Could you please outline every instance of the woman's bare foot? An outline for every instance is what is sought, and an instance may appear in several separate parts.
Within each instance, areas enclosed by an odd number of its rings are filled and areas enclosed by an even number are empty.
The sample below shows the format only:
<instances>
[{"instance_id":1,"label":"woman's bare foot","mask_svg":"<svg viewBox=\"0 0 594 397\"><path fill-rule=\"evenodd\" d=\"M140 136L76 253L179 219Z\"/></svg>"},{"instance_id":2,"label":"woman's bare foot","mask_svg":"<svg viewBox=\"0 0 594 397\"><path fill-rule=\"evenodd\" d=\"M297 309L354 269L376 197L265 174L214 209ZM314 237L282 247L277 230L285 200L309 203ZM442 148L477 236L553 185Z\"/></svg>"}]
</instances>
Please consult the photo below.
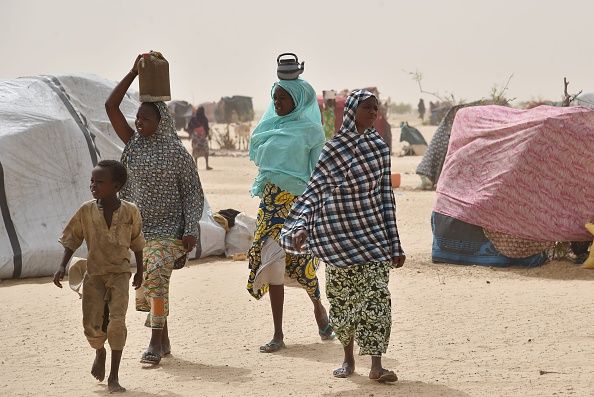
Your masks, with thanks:
<instances>
[{"instance_id":1,"label":"woman's bare foot","mask_svg":"<svg viewBox=\"0 0 594 397\"><path fill-rule=\"evenodd\" d=\"M105 374L106 351L104 347L96 350L96 354L91 371L91 374L100 382L104 380Z\"/></svg>"},{"instance_id":2,"label":"woman's bare foot","mask_svg":"<svg viewBox=\"0 0 594 397\"><path fill-rule=\"evenodd\" d=\"M350 363L346 362L343 362L342 367L338 368L333 371L333 376L339 378L346 378L353 374L355 370L355 364L354 362Z\"/></svg>"},{"instance_id":3,"label":"woman's bare foot","mask_svg":"<svg viewBox=\"0 0 594 397\"><path fill-rule=\"evenodd\" d=\"M124 392L127 390L119 384L119 380L117 379L118 378L114 379L109 378L108 381L108 389L110 393L117 393Z\"/></svg>"}]
</instances>

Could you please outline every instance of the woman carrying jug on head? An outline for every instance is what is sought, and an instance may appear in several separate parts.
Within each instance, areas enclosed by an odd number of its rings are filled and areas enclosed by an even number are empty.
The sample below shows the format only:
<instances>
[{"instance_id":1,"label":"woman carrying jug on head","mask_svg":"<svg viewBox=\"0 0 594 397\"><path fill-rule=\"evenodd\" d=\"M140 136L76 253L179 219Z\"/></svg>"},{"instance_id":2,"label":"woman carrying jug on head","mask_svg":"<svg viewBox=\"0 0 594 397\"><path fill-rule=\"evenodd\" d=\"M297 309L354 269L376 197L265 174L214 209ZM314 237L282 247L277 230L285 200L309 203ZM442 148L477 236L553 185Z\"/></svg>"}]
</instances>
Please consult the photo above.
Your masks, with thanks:
<instances>
[{"instance_id":1,"label":"woman carrying jug on head","mask_svg":"<svg viewBox=\"0 0 594 397\"><path fill-rule=\"evenodd\" d=\"M128 73L113 90L105 104L107 114L114 129L125 145L122 155L122 162L128 170L128 181L120 193L120 198L133 202L139 207L142 218L142 230L147 242L143 251L143 283L136 296L136 310L149 312L144 326L151 328L151 337L148 348L141 357L141 362L155 365L172 351L168 335L169 293L169 282L173 269L183 266L188 253L194 249L200 240L199 221L202 215L204 200L203 192L194 161L177 136L173 119L164 102L143 102L138 109L134 130L127 122L119 107L126 92L138 74L139 55Z\"/></svg>"},{"instance_id":2,"label":"woman carrying jug on head","mask_svg":"<svg viewBox=\"0 0 594 397\"><path fill-rule=\"evenodd\" d=\"M309 83L295 76L293 80L278 80L272 87L271 93L272 99L268 109L252 133L249 150L250 159L258 166L259 171L251 190L252 195L261 197L254 241L248 253L250 272L247 285L248 292L258 300L269 291L274 327L273 339L259 348L262 353L271 353L285 347L282 323L284 300L284 285L287 281L305 289L312 302L320 337L324 340L335 338L326 311L320 300L320 290L316 273L318 259L308 254L303 255L285 254L279 243L280 231L295 200L304 190L317 161L325 140L315 92Z\"/></svg>"}]
</instances>

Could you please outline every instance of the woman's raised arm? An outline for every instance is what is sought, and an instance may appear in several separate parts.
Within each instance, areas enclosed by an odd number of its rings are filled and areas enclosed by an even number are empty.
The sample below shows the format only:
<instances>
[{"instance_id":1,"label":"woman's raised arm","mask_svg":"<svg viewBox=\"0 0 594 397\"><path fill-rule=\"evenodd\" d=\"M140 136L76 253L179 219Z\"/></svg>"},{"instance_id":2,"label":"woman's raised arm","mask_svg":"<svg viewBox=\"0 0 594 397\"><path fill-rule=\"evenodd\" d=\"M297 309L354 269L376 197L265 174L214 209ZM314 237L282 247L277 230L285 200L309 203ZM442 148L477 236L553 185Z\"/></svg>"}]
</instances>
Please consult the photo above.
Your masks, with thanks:
<instances>
[{"instance_id":1,"label":"woman's raised arm","mask_svg":"<svg viewBox=\"0 0 594 397\"><path fill-rule=\"evenodd\" d=\"M129 125L125 117L119 107L128 89L138 74L138 62L142 55L138 55L131 70L118 84L114 89L108 98L105 103L105 108L109 119L115 131L122 141L126 144L130 141L134 133L134 129Z\"/></svg>"}]
</instances>

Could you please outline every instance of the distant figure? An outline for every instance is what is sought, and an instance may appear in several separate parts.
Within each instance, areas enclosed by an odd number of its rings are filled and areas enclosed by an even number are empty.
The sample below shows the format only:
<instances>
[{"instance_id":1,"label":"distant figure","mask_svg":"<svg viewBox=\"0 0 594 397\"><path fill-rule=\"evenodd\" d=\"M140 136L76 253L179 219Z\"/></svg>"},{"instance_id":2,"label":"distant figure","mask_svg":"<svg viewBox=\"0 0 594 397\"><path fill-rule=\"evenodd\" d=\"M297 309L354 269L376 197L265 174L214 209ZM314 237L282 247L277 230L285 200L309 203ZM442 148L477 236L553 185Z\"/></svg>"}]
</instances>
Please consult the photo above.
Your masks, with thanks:
<instances>
[{"instance_id":1,"label":"distant figure","mask_svg":"<svg viewBox=\"0 0 594 397\"><path fill-rule=\"evenodd\" d=\"M136 272L133 279L133 286L137 289L141 287L143 279L143 249L145 242L141 228L141 215L136 205L118 198L117 194L127 181L127 171L122 163L112 160L102 160L91 172L90 190L94 199L86 202L79 208L66 226L59 241L64 247L63 259L53 279L55 285L62 288L60 281L64 278L66 266L75 252L85 240L88 251L88 259L76 262L83 267L84 277L82 295L83 328L87 340L96 353L91 372L98 381L103 381L105 374L106 351L104 345L107 340L111 348L111 370L108 380L108 389L110 393L126 391L119 383L119 367L127 333L125 321L129 298L130 262L129 249L134 252L136 260Z\"/></svg>"},{"instance_id":2,"label":"distant figure","mask_svg":"<svg viewBox=\"0 0 594 397\"><path fill-rule=\"evenodd\" d=\"M422 120L424 119L424 115L426 110L424 102L424 101L422 98L419 100L418 107L419 118Z\"/></svg>"},{"instance_id":3,"label":"distant figure","mask_svg":"<svg viewBox=\"0 0 594 397\"><path fill-rule=\"evenodd\" d=\"M209 151L209 141L210 137L209 132L210 131L207 116L206 118L204 107L199 106L194 115L189 122L187 130L191 139L192 149L192 156L197 165L198 157L204 157L206 162L206 170L212 170L208 163Z\"/></svg>"},{"instance_id":4,"label":"distant figure","mask_svg":"<svg viewBox=\"0 0 594 397\"><path fill-rule=\"evenodd\" d=\"M324 132L326 140L331 139L334 135L336 131L335 126L335 97L336 95L334 91L323 91L324 99L324 107L322 115L323 117L323 124Z\"/></svg>"}]
</instances>

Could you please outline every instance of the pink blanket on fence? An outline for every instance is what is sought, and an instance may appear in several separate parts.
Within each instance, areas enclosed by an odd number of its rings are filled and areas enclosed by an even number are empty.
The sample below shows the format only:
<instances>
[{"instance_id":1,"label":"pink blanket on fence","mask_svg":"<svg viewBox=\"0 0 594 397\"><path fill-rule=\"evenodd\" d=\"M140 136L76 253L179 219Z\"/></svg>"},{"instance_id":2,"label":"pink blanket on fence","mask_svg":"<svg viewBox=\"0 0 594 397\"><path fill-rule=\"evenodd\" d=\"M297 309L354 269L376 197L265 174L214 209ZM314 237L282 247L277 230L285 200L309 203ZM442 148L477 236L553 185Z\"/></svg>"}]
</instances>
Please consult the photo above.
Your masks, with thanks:
<instances>
[{"instance_id":1,"label":"pink blanket on fence","mask_svg":"<svg viewBox=\"0 0 594 397\"><path fill-rule=\"evenodd\" d=\"M524 238L547 241L577 241L591 240L592 236L584 228L584 223L594 220L594 110L578 107L566 108L543 106L528 110L521 110L497 106L480 106L458 110L452 129L447 156L438 184L435 211L478 226Z\"/></svg>"}]
</instances>

